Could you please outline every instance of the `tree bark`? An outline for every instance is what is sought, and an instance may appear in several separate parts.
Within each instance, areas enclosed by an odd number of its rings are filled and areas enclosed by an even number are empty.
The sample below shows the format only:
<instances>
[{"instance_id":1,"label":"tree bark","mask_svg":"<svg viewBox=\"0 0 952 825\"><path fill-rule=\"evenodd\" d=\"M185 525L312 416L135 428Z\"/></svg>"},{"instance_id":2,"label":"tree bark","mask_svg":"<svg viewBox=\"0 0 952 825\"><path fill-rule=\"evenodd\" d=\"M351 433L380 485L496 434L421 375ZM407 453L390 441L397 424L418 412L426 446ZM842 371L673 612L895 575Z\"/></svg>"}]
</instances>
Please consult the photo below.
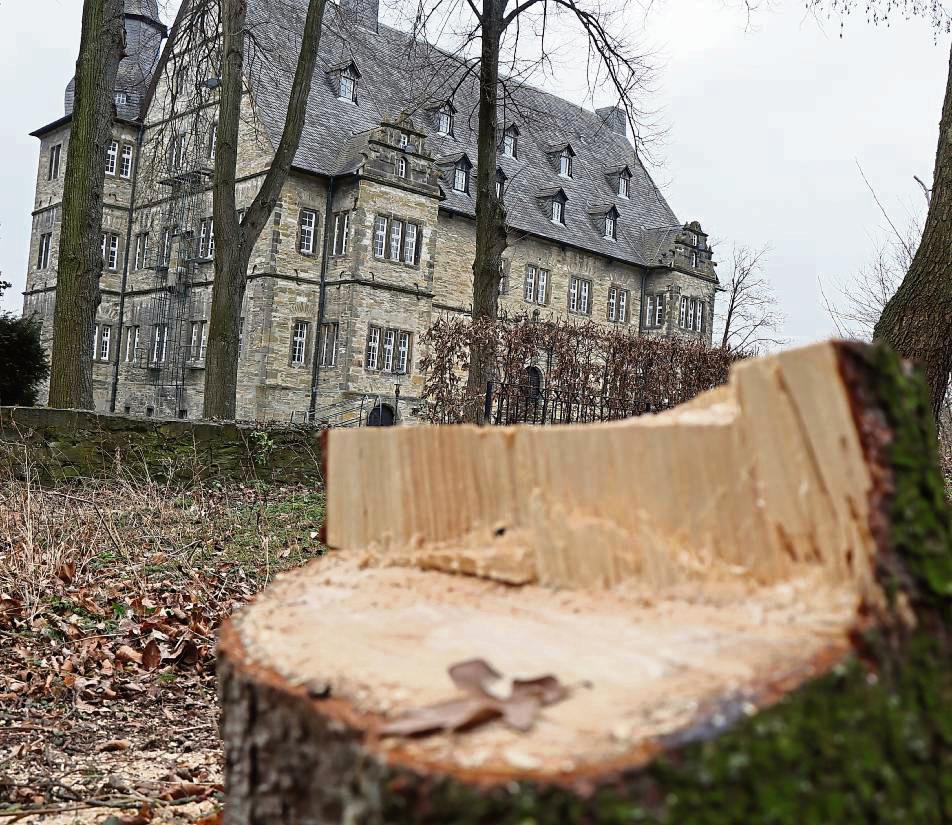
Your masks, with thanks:
<instances>
[{"instance_id":1,"label":"tree bark","mask_svg":"<svg viewBox=\"0 0 952 825\"><path fill-rule=\"evenodd\" d=\"M206 360L204 418L235 419L241 307L247 282L247 269L254 245L271 215L290 172L303 132L306 109L319 48L325 0L310 0L302 33L301 45L282 136L262 185L241 221L237 217L235 195L240 117L244 83L244 57L247 10L247 0L222 0L222 76L213 188L213 214L215 225L215 269Z\"/></svg>"},{"instance_id":2,"label":"tree bark","mask_svg":"<svg viewBox=\"0 0 952 825\"><path fill-rule=\"evenodd\" d=\"M938 419L947 392L952 364L952 54L950 54L950 66L940 124L932 192L922 238L909 269L897 291L887 303L874 329L874 339L886 342L902 355L920 365L928 383L934 417Z\"/></svg>"},{"instance_id":3,"label":"tree bark","mask_svg":"<svg viewBox=\"0 0 952 825\"><path fill-rule=\"evenodd\" d=\"M93 340L96 314L100 301L99 281L103 266L101 243L106 146L111 137L116 77L125 46L124 0L84 0L79 57L76 64L74 106L64 180L62 227L57 274L49 396L48 403L51 407L92 409L94 405L92 378Z\"/></svg>"},{"instance_id":4,"label":"tree bark","mask_svg":"<svg viewBox=\"0 0 952 825\"><path fill-rule=\"evenodd\" d=\"M946 709L952 701L952 524L937 460L934 424L923 382L883 346L824 345L740 365L729 386L658 419L605 427L535 428L489 434L466 428L409 428L381 433L332 431L325 442L329 555L294 575L280 578L251 606L225 624L219 638L219 680L226 773L225 825L609 823L722 825L884 822L938 825L952 819L952 746ZM388 738L386 728L404 712L446 700L444 663L489 656L507 676L539 676L546 669L571 689L524 730L507 729L499 722L418 738ZM631 487L625 457L650 453L658 442L657 455L721 458L716 479L691 471L654 476L653 484ZM607 517L641 526L639 541L668 550L626 567L633 542L623 540L611 565L601 551L612 533L598 527ZM683 544L685 504L718 520L718 534ZM576 466L581 453L618 459L598 462L599 472L564 485L563 465ZM364 487L357 501L354 483L369 474L408 482ZM704 562L669 577L662 569L687 555ZM622 576L621 588L597 585L598 567ZM646 526L633 516L636 501L656 519ZM579 547L558 546L572 529L579 531ZM557 506L568 496L580 512L569 516ZM407 511L406 495L429 493ZM547 516L556 532L540 531ZM665 522L664 502L676 502Z\"/></svg>"},{"instance_id":5,"label":"tree bark","mask_svg":"<svg viewBox=\"0 0 952 825\"><path fill-rule=\"evenodd\" d=\"M497 315L503 253L507 244L505 207L496 190L498 139L499 56L501 39L504 29L505 0L483 0L480 33L481 41L476 178L476 253L473 265L473 319L495 319ZM467 389L466 419L477 423L483 414L483 396L488 381L492 379L495 353L490 341L479 335L471 349Z\"/></svg>"}]
</instances>

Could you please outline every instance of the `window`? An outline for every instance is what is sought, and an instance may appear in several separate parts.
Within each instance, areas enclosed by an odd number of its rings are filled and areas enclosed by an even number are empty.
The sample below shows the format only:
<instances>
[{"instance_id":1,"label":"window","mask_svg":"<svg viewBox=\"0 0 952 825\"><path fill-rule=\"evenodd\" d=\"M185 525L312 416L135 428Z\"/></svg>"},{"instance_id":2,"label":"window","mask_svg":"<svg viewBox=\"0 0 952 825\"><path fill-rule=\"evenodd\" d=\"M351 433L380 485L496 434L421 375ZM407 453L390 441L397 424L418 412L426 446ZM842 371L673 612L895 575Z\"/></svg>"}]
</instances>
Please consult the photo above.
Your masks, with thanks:
<instances>
[{"instance_id":1,"label":"window","mask_svg":"<svg viewBox=\"0 0 952 825\"><path fill-rule=\"evenodd\" d=\"M616 240L616 218L614 212L610 212L605 215L604 235L605 239Z\"/></svg>"},{"instance_id":2,"label":"window","mask_svg":"<svg viewBox=\"0 0 952 825\"><path fill-rule=\"evenodd\" d=\"M338 323L324 323L321 328L321 351L320 362L321 366L325 366L332 367L336 365L336 358L338 331Z\"/></svg>"},{"instance_id":3,"label":"window","mask_svg":"<svg viewBox=\"0 0 952 825\"><path fill-rule=\"evenodd\" d=\"M592 285L591 281L573 276L570 280L568 308L570 312L581 314L590 314L591 298Z\"/></svg>"},{"instance_id":4,"label":"window","mask_svg":"<svg viewBox=\"0 0 952 825\"><path fill-rule=\"evenodd\" d=\"M305 255L313 255L315 248L315 232L317 217L317 213L313 210L305 209L300 211L299 222L299 251Z\"/></svg>"},{"instance_id":5,"label":"window","mask_svg":"<svg viewBox=\"0 0 952 825\"><path fill-rule=\"evenodd\" d=\"M402 247L403 221L393 220L390 221L390 234L389 257L393 260L399 261Z\"/></svg>"},{"instance_id":6,"label":"window","mask_svg":"<svg viewBox=\"0 0 952 825\"><path fill-rule=\"evenodd\" d=\"M693 268L697 268L699 259L698 253L695 249L691 253L691 265Z\"/></svg>"},{"instance_id":7,"label":"window","mask_svg":"<svg viewBox=\"0 0 952 825\"><path fill-rule=\"evenodd\" d=\"M404 132L400 132L399 136L398 141L400 148L404 148L408 147L409 143L409 138L408 134Z\"/></svg>"},{"instance_id":8,"label":"window","mask_svg":"<svg viewBox=\"0 0 952 825\"><path fill-rule=\"evenodd\" d=\"M412 265L416 265L418 258L418 247L420 235L420 226L393 218L388 218L384 216L377 216L374 221L373 244L373 253L375 257L387 259Z\"/></svg>"},{"instance_id":9,"label":"window","mask_svg":"<svg viewBox=\"0 0 952 825\"><path fill-rule=\"evenodd\" d=\"M210 125L206 147L206 157L210 160L214 160L216 151L218 123L215 121Z\"/></svg>"},{"instance_id":10,"label":"window","mask_svg":"<svg viewBox=\"0 0 952 825\"><path fill-rule=\"evenodd\" d=\"M377 370L379 363L381 331L380 327L372 326L368 326L368 332L365 365L366 369Z\"/></svg>"},{"instance_id":11,"label":"window","mask_svg":"<svg viewBox=\"0 0 952 825\"><path fill-rule=\"evenodd\" d=\"M209 217L201 220L200 226L199 249L199 257L205 259L209 259L214 257L215 246L214 239L214 227L213 218Z\"/></svg>"},{"instance_id":12,"label":"window","mask_svg":"<svg viewBox=\"0 0 952 825\"><path fill-rule=\"evenodd\" d=\"M665 296L662 294L647 296L645 322L647 327L660 327L664 325L665 321Z\"/></svg>"},{"instance_id":13,"label":"window","mask_svg":"<svg viewBox=\"0 0 952 825\"><path fill-rule=\"evenodd\" d=\"M171 260L172 246L172 240L173 232L171 227L165 227L162 232L162 240L160 252L159 266L168 268Z\"/></svg>"},{"instance_id":14,"label":"window","mask_svg":"<svg viewBox=\"0 0 952 825\"><path fill-rule=\"evenodd\" d=\"M447 105L437 111L437 133L444 135L452 135L453 131L453 117L452 112Z\"/></svg>"},{"instance_id":15,"label":"window","mask_svg":"<svg viewBox=\"0 0 952 825\"><path fill-rule=\"evenodd\" d=\"M118 267L119 235L112 233L106 233L101 236L101 254L105 268L111 271L116 271Z\"/></svg>"},{"instance_id":16,"label":"window","mask_svg":"<svg viewBox=\"0 0 952 825\"><path fill-rule=\"evenodd\" d=\"M153 327L153 342L151 362L154 364L164 363L166 359L168 338L168 325L164 324L155 324Z\"/></svg>"},{"instance_id":17,"label":"window","mask_svg":"<svg viewBox=\"0 0 952 825\"><path fill-rule=\"evenodd\" d=\"M679 326L684 329L688 329L689 307L689 298L682 296L680 300L679 313Z\"/></svg>"},{"instance_id":18,"label":"window","mask_svg":"<svg viewBox=\"0 0 952 825\"><path fill-rule=\"evenodd\" d=\"M403 331L398 331L398 343L396 369L394 371L399 374L407 374L409 370L410 338L410 333Z\"/></svg>"},{"instance_id":19,"label":"window","mask_svg":"<svg viewBox=\"0 0 952 825\"><path fill-rule=\"evenodd\" d=\"M518 130L515 126L511 126L504 131L503 142L503 153L505 157L516 158L518 149Z\"/></svg>"},{"instance_id":20,"label":"window","mask_svg":"<svg viewBox=\"0 0 952 825\"><path fill-rule=\"evenodd\" d=\"M371 325L368 329L367 346L365 360L366 369L398 374L407 374L410 370L411 345L412 337L410 332L401 330Z\"/></svg>"},{"instance_id":21,"label":"window","mask_svg":"<svg viewBox=\"0 0 952 825\"><path fill-rule=\"evenodd\" d=\"M629 291L615 286L611 286L608 294L607 315L607 319L612 322L621 323L627 322L627 311L629 295Z\"/></svg>"},{"instance_id":22,"label":"window","mask_svg":"<svg viewBox=\"0 0 952 825\"><path fill-rule=\"evenodd\" d=\"M93 358L102 361L108 361L110 356L111 326L97 324L95 327L93 351Z\"/></svg>"},{"instance_id":23,"label":"window","mask_svg":"<svg viewBox=\"0 0 952 825\"><path fill-rule=\"evenodd\" d=\"M564 223L564 204L559 199L553 199L551 203L551 220L556 223Z\"/></svg>"},{"instance_id":24,"label":"window","mask_svg":"<svg viewBox=\"0 0 952 825\"><path fill-rule=\"evenodd\" d=\"M115 92L115 101L116 105L126 105L128 102L128 96L126 92Z\"/></svg>"},{"instance_id":25,"label":"window","mask_svg":"<svg viewBox=\"0 0 952 825\"><path fill-rule=\"evenodd\" d=\"M694 300L694 330L700 332L705 332L705 321L704 302L698 300Z\"/></svg>"},{"instance_id":26,"label":"window","mask_svg":"<svg viewBox=\"0 0 952 825\"><path fill-rule=\"evenodd\" d=\"M335 221L335 225L333 251L333 255L342 255L347 253L349 236L349 212L339 212L334 215Z\"/></svg>"},{"instance_id":27,"label":"window","mask_svg":"<svg viewBox=\"0 0 952 825\"><path fill-rule=\"evenodd\" d=\"M524 301L531 303L536 303L540 305L546 305L548 296L548 287L549 271L530 264L527 268L524 289Z\"/></svg>"},{"instance_id":28,"label":"window","mask_svg":"<svg viewBox=\"0 0 952 825\"><path fill-rule=\"evenodd\" d=\"M561 151L559 158L559 175L563 177L572 178L572 152L567 148Z\"/></svg>"},{"instance_id":29,"label":"window","mask_svg":"<svg viewBox=\"0 0 952 825\"><path fill-rule=\"evenodd\" d=\"M291 364L300 366L306 364L309 324L307 321L295 321L293 326L291 354Z\"/></svg>"},{"instance_id":30,"label":"window","mask_svg":"<svg viewBox=\"0 0 952 825\"><path fill-rule=\"evenodd\" d=\"M62 148L62 144L56 144L50 148L48 171L48 180L53 180L59 178L59 171Z\"/></svg>"},{"instance_id":31,"label":"window","mask_svg":"<svg viewBox=\"0 0 952 825\"><path fill-rule=\"evenodd\" d=\"M182 134L173 134L169 146L169 164L170 170L175 171L180 169L184 164L186 149L186 135Z\"/></svg>"},{"instance_id":32,"label":"window","mask_svg":"<svg viewBox=\"0 0 952 825\"><path fill-rule=\"evenodd\" d=\"M106 175L116 175L118 153L119 147L117 141L111 141L107 148L105 170Z\"/></svg>"},{"instance_id":33,"label":"window","mask_svg":"<svg viewBox=\"0 0 952 825\"><path fill-rule=\"evenodd\" d=\"M243 351L243 347L244 337L243 333L244 331L244 316L239 319L238 353L240 358Z\"/></svg>"},{"instance_id":34,"label":"window","mask_svg":"<svg viewBox=\"0 0 952 825\"><path fill-rule=\"evenodd\" d=\"M469 170L463 163L458 163L454 170L454 176L453 189L459 192L468 193L469 187Z\"/></svg>"},{"instance_id":35,"label":"window","mask_svg":"<svg viewBox=\"0 0 952 825\"><path fill-rule=\"evenodd\" d=\"M134 269L139 270L147 267L148 253L148 242L149 232L143 232L136 235L134 265Z\"/></svg>"},{"instance_id":36,"label":"window","mask_svg":"<svg viewBox=\"0 0 952 825\"><path fill-rule=\"evenodd\" d=\"M631 176L629 172L626 170L619 175L618 184L618 195L623 198L628 199L630 190L630 180Z\"/></svg>"},{"instance_id":37,"label":"window","mask_svg":"<svg viewBox=\"0 0 952 825\"><path fill-rule=\"evenodd\" d=\"M358 78L352 68L347 68L340 73L338 98L356 103L357 101L357 82Z\"/></svg>"},{"instance_id":38,"label":"window","mask_svg":"<svg viewBox=\"0 0 952 825\"><path fill-rule=\"evenodd\" d=\"M397 166L397 173L398 177L403 178L407 178L407 162L405 158L402 157L398 159Z\"/></svg>"},{"instance_id":39,"label":"window","mask_svg":"<svg viewBox=\"0 0 952 825\"><path fill-rule=\"evenodd\" d=\"M207 347L207 322L203 320L192 322L191 327L191 333L189 353L190 360L195 361L202 361L205 359Z\"/></svg>"},{"instance_id":40,"label":"window","mask_svg":"<svg viewBox=\"0 0 952 825\"><path fill-rule=\"evenodd\" d=\"M139 354L140 330L140 326L131 326L126 328L126 339L125 362L130 363L138 360Z\"/></svg>"},{"instance_id":41,"label":"window","mask_svg":"<svg viewBox=\"0 0 952 825\"><path fill-rule=\"evenodd\" d=\"M52 233L45 233L40 236L37 263L37 269L44 269L49 266L50 260L52 237Z\"/></svg>"},{"instance_id":42,"label":"window","mask_svg":"<svg viewBox=\"0 0 952 825\"><path fill-rule=\"evenodd\" d=\"M705 331L706 322L705 315L705 305L703 301L695 298L682 297L681 300L679 318L679 326L687 330L701 332Z\"/></svg>"},{"instance_id":43,"label":"window","mask_svg":"<svg viewBox=\"0 0 952 825\"><path fill-rule=\"evenodd\" d=\"M382 370L386 372L393 372L393 360L396 335L396 331L392 329L387 329L384 331L383 344L383 359Z\"/></svg>"},{"instance_id":44,"label":"window","mask_svg":"<svg viewBox=\"0 0 952 825\"><path fill-rule=\"evenodd\" d=\"M130 179L132 175L133 159L133 147L130 145L124 145L122 149L120 165L120 177L126 179Z\"/></svg>"}]
</instances>

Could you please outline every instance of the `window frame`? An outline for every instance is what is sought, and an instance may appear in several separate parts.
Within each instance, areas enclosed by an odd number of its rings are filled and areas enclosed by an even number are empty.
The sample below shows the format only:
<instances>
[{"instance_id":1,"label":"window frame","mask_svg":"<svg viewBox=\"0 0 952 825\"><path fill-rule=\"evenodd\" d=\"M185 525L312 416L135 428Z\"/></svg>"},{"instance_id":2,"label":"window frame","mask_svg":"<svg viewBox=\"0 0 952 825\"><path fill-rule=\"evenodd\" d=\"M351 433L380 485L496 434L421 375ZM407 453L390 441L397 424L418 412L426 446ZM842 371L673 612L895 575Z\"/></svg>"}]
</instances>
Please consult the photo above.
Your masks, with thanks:
<instances>
[{"instance_id":1,"label":"window frame","mask_svg":"<svg viewBox=\"0 0 952 825\"><path fill-rule=\"evenodd\" d=\"M572 154L567 147L560 151L558 158L558 173L560 177L571 179L573 176L573 159Z\"/></svg>"},{"instance_id":2,"label":"window frame","mask_svg":"<svg viewBox=\"0 0 952 825\"><path fill-rule=\"evenodd\" d=\"M605 216L603 237L608 240L617 240L617 218L615 217L613 212L609 211Z\"/></svg>"},{"instance_id":3,"label":"window frame","mask_svg":"<svg viewBox=\"0 0 952 825\"><path fill-rule=\"evenodd\" d=\"M336 360L339 330L339 322L326 322L321 325L321 337L320 366L325 367L336 367ZM330 356L328 359L328 352Z\"/></svg>"},{"instance_id":4,"label":"window frame","mask_svg":"<svg viewBox=\"0 0 952 825\"><path fill-rule=\"evenodd\" d=\"M122 144L119 160L119 177L126 180L130 180L133 174L134 150L132 144Z\"/></svg>"},{"instance_id":5,"label":"window frame","mask_svg":"<svg viewBox=\"0 0 952 825\"><path fill-rule=\"evenodd\" d=\"M465 194L469 194L470 171L462 162L457 162L454 167L453 184L453 190ZM462 186L458 185L462 179Z\"/></svg>"},{"instance_id":6,"label":"window frame","mask_svg":"<svg viewBox=\"0 0 952 825\"><path fill-rule=\"evenodd\" d=\"M357 105L358 78L350 66L339 71L337 98ZM350 86L348 91L345 95L345 81L349 82Z\"/></svg>"},{"instance_id":7,"label":"window frame","mask_svg":"<svg viewBox=\"0 0 952 825\"><path fill-rule=\"evenodd\" d=\"M140 327L137 325L128 325L126 329L125 356L124 363L135 363L138 359L138 355L140 335Z\"/></svg>"},{"instance_id":8,"label":"window frame","mask_svg":"<svg viewBox=\"0 0 952 825\"><path fill-rule=\"evenodd\" d=\"M291 321L291 331L289 361L290 366L298 368L306 367L309 361L310 337L310 320L298 318ZM297 356L300 348L300 357Z\"/></svg>"},{"instance_id":9,"label":"window frame","mask_svg":"<svg viewBox=\"0 0 952 825\"><path fill-rule=\"evenodd\" d=\"M201 219L200 227L198 257L206 262L214 259L215 247L214 218L211 216Z\"/></svg>"},{"instance_id":10,"label":"window frame","mask_svg":"<svg viewBox=\"0 0 952 825\"><path fill-rule=\"evenodd\" d=\"M101 235L101 252L104 270L115 272L119 270L119 249L120 237L118 233L110 232L103 232Z\"/></svg>"},{"instance_id":11,"label":"window frame","mask_svg":"<svg viewBox=\"0 0 952 825\"><path fill-rule=\"evenodd\" d=\"M591 316L594 293L594 284L592 280L575 275L571 275L569 281L569 287L567 305L568 312L575 314L587 316Z\"/></svg>"},{"instance_id":12,"label":"window frame","mask_svg":"<svg viewBox=\"0 0 952 825\"><path fill-rule=\"evenodd\" d=\"M119 149L119 141L111 140L106 150L105 171L106 176L115 176L117 172L117 168Z\"/></svg>"},{"instance_id":13,"label":"window frame","mask_svg":"<svg viewBox=\"0 0 952 825\"><path fill-rule=\"evenodd\" d=\"M350 210L344 210L334 213L334 231L332 247L332 257L341 257L348 253L349 246L350 224Z\"/></svg>"},{"instance_id":14,"label":"window frame","mask_svg":"<svg viewBox=\"0 0 952 825\"><path fill-rule=\"evenodd\" d=\"M315 256L316 248L317 211L309 208L302 208L299 213L298 220L298 252L304 256ZM308 217L310 220L310 226L307 222Z\"/></svg>"},{"instance_id":15,"label":"window frame","mask_svg":"<svg viewBox=\"0 0 952 825\"><path fill-rule=\"evenodd\" d=\"M59 177L59 173L62 149L63 144L61 142L50 146L48 165L48 181L57 180Z\"/></svg>"},{"instance_id":16,"label":"window frame","mask_svg":"<svg viewBox=\"0 0 952 825\"><path fill-rule=\"evenodd\" d=\"M617 191L618 196L629 201L630 197L630 193L631 173L624 171L619 175Z\"/></svg>"},{"instance_id":17,"label":"window frame","mask_svg":"<svg viewBox=\"0 0 952 825\"><path fill-rule=\"evenodd\" d=\"M37 269L40 270L48 268L50 264L52 241L52 232L40 233L37 262Z\"/></svg>"},{"instance_id":18,"label":"window frame","mask_svg":"<svg viewBox=\"0 0 952 825\"><path fill-rule=\"evenodd\" d=\"M551 203L550 218L551 222L561 225L565 225L565 204L560 198L552 198Z\"/></svg>"},{"instance_id":19,"label":"window frame","mask_svg":"<svg viewBox=\"0 0 952 825\"><path fill-rule=\"evenodd\" d=\"M514 125L510 125L503 130L502 153L504 157L508 157L514 159L518 159L518 145L519 131ZM511 151L508 150L511 145Z\"/></svg>"},{"instance_id":20,"label":"window frame","mask_svg":"<svg viewBox=\"0 0 952 825\"><path fill-rule=\"evenodd\" d=\"M403 179L407 179L408 167L408 163L405 157L400 156L397 161L396 170L397 177Z\"/></svg>"},{"instance_id":21,"label":"window frame","mask_svg":"<svg viewBox=\"0 0 952 825\"><path fill-rule=\"evenodd\" d=\"M444 105L437 110L437 118L436 129L437 133L446 136L452 136L454 124L453 121L453 115L448 106ZM444 122L446 125L444 130Z\"/></svg>"},{"instance_id":22,"label":"window frame","mask_svg":"<svg viewBox=\"0 0 952 825\"><path fill-rule=\"evenodd\" d=\"M111 351L112 325L100 324L96 324L96 333L97 345L93 359L102 362L108 362L110 359Z\"/></svg>"},{"instance_id":23,"label":"window frame","mask_svg":"<svg viewBox=\"0 0 952 825\"><path fill-rule=\"evenodd\" d=\"M378 215L374 215L373 232L371 242L371 251L374 258L414 267L419 267L423 229L421 224L391 215ZM400 228L396 236L393 231L398 227ZM408 252L412 254L408 260Z\"/></svg>"},{"instance_id":24,"label":"window frame","mask_svg":"<svg viewBox=\"0 0 952 825\"><path fill-rule=\"evenodd\" d=\"M523 297L524 302L542 306L548 305L550 293L550 270L532 263L526 265L526 272L524 280Z\"/></svg>"}]
</instances>

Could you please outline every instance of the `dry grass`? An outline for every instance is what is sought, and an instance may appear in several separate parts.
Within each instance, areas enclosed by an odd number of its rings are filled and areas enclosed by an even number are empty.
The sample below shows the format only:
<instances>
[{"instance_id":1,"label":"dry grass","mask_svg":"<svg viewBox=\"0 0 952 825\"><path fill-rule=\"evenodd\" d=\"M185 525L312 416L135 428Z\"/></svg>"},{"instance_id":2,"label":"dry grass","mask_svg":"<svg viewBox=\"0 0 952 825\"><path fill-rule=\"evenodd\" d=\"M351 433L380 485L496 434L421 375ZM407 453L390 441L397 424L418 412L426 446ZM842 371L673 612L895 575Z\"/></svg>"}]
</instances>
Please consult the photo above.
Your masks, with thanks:
<instances>
[{"instance_id":1,"label":"dry grass","mask_svg":"<svg viewBox=\"0 0 952 825\"><path fill-rule=\"evenodd\" d=\"M322 551L316 539L323 517L323 492L303 488L207 484L185 490L124 479L45 487L34 481L0 480L0 817L29 814L17 821L99 822L107 815L146 806L154 822L186 822L215 809L221 782L214 677L214 634L219 621L249 599L279 571L302 564ZM104 754L97 750L111 739L128 743L121 751ZM43 819L27 812L52 809L68 818Z\"/></svg>"}]
</instances>

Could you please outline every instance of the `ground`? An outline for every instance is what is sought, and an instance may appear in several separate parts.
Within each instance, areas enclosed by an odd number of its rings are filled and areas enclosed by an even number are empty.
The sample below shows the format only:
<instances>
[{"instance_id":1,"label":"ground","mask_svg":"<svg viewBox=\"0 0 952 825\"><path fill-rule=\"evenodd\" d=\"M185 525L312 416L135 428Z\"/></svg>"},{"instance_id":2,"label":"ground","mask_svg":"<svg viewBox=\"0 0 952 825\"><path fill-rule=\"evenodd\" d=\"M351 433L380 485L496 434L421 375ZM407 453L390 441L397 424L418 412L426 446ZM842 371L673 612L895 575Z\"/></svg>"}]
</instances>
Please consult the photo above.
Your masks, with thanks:
<instances>
[{"instance_id":1,"label":"ground","mask_svg":"<svg viewBox=\"0 0 952 825\"><path fill-rule=\"evenodd\" d=\"M247 601L276 574L322 553L317 534L323 518L323 492L299 487L216 485L182 491L159 485L118 479L52 488L14 480L0 480L0 823L143 825L147 823L217 823L222 797L222 772L215 690L214 636L220 620Z\"/></svg>"}]
</instances>

